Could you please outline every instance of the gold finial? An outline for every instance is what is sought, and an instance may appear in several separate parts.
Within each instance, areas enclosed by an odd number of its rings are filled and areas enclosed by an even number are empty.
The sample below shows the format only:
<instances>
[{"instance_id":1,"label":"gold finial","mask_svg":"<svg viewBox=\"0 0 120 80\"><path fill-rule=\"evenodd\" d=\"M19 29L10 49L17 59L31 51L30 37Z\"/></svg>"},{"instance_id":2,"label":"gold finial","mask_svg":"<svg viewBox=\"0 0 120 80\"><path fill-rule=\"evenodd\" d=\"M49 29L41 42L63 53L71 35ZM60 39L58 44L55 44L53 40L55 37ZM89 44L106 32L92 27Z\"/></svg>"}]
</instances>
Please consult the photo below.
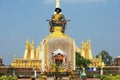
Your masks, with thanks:
<instances>
[{"instance_id":1,"label":"gold finial","mask_svg":"<svg viewBox=\"0 0 120 80\"><path fill-rule=\"evenodd\" d=\"M102 54L100 54L100 62L102 62Z\"/></svg>"},{"instance_id":2,"label":"gold finial","mask_svg":"<svg viewBox=\"0 0 120 80\"><path fill-rule=\"evenodd\" d=\"M29 44L29 41L27 37L26 42L26 44Z\"/></svg>"},{"instance_id":3,"label":"gold finial","mask_svg":"<svg viewBox=\"0 0 120 80\"><path fill-rule=\"evenodd\" d=\"M32 41L31 45L31 49L34 49L34 41Z\"/></svg>"},{"instance_id":4,"label":"gold finial","mask_svg":"<svg viewBox=\"0 0 120 80\"><path fill-rule=\"evenodd\" d=\"M82 44L84 44L84 41L82 41Z\"/></svg>"},{"instance_id":5,"label":"gold finial","mask_svg":"<svg viewBox=\"0 0 120 80\"><path fill-rule=\"evenodd\" d=\"M32 45L34 45L34 41L32 41Z\"/></svg>"},{"instance_id":6,"label":"gold finial","mask_svg":"<svg viewBox=\"0 0 120 80\"><path fill-rule=\"evenodd\" d=\"M16 52L14 55L14 59L16 59Z\"/></svg>"},{"instance_id":7,"label":"gold finial","mask_svg":"<svg viewBox=\"0 0 120 80\"><path fill-rule=\"evenodd\" d=\"M26 40L26 49L28 49L30 44L29 40L27 38Z\"/></svg>"},{"instance_id":8,"label":"gold finial","mask_svg":"<svg viewBox=\"0 0 120 80\"><path fill-rule=\"evenodd\" d=\"M56 0L56 8L60 8L60 0Z\"/></svg>"},{"instance_id":9,"label":"gold finial","mask_svg":"<svg viewBox=\"0 0 120 80\"><path fill-rule=\"evenodd\" d=\"M88 43L91 43L90 37L88 40Z\"/></svg>"}]
</instances>

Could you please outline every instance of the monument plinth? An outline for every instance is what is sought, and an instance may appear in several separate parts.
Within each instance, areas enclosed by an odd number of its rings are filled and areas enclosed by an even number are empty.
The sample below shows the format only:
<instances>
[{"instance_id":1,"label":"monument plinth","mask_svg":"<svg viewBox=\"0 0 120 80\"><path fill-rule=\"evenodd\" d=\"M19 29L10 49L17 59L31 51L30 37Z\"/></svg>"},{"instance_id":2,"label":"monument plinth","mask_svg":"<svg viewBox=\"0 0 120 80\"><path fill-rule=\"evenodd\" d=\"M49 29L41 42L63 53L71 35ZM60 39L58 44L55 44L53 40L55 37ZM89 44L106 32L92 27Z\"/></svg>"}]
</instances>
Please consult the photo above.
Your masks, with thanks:
<instances>
[{"instance_id":1,"label":"monument plinth","mask_svg":"<svg viewBox=\"0 0 120 80\"><path fill-rule=\"evenodd\" d=\"M67 65L66 68L67 69L68 67L72 67L70 68L75 70L75 45L74 40L67 35L65 33L61 32L61 28L63 27L58 26L54 26L54 32L50 33L50 35L45 38L43 42L43 46L44 48L43 53L42 53L44 57L42 57L42 68L44 69L46 65L47 69L51 69L52 68L51 65L53 64L57 65L56 62L57 61L55 56L56 56L59 54L64 57L63 58L63 59L59 61L61 61L61 65ZM55 54L54 52L56 51L56 55Z\"/></svg>"}]
</instances>

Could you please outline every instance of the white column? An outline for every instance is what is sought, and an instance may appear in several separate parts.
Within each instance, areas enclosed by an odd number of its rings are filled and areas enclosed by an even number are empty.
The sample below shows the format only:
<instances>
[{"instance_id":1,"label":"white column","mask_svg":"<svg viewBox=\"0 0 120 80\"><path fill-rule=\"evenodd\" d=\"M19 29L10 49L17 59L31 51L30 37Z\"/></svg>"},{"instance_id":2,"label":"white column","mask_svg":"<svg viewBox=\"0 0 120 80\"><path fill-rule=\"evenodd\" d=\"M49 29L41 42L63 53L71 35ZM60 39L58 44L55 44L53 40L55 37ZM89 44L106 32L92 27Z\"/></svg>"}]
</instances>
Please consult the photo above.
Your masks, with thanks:
<instances>
[{"instance_id":1,"label":"white column","mask_svg":"<svg viewBox=\"0 0 120 80\"><path fill-rule=\"evenodd\" d=\"M37 77L37 73L35 68L34 73L34 77L36 78Z\"/></svg>"},{"instance_id":2,"label":"white column","mask_svg":"<svg viewBox=\"0 0 120 80\"><path fill-rule=\"evenodd\" d=\"M103 69L101 69L101 77L103 74Z\"/></svg>"},{"instance_id":3,"label":"white column","mask_svg":"<svg viewBox=\"0 0 120 80\"><path fill-rule=\"evenodd\" d=\"M42 71L44 71L44 39L42 42L42 51L41 55L42 61Z\"/></svg>"}]
</instances>

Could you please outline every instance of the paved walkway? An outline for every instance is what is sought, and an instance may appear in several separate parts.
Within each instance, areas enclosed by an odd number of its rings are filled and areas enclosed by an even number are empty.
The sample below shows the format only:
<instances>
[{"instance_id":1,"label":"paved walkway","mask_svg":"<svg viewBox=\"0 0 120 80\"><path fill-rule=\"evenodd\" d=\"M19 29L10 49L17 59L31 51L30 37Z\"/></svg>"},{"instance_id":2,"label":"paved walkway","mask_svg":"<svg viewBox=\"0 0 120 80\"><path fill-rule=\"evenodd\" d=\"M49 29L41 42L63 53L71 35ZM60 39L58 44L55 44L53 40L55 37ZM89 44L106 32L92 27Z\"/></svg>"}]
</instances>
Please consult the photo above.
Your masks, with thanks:
<instances>
[{"instance_id":1,"label":"paved walkway","mask_svg":"<svg viewBox=\"0 0 120 80\"><path fill-rule=\"evenodd\" d=\"M95 78L89 78L86 80L99 80L101 79Z\"/></svg>"}]
</instances>

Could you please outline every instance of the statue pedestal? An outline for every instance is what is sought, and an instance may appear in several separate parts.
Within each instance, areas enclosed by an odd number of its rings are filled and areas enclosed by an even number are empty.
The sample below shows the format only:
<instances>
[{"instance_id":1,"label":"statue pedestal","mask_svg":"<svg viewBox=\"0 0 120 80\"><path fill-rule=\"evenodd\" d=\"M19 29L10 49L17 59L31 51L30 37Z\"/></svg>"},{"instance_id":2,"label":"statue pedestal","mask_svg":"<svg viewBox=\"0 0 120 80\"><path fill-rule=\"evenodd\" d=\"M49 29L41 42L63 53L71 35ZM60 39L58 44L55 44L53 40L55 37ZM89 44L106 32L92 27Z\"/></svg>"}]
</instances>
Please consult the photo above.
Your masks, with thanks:
<instances>
[{"instance_id":1,"label":"statue pedestal","mask_svg":"<svg viewBox=\"0 0 120 80\"><path fill-rule=\"evenodd\" d=\"M52 63L55 63L56 65L55 60L56 60L53 53L57 50L60 50L60 52L58 52L64 56L63 58L64 58L61 64L65 63L66 64L70 64L71 69L74 70L75 70L75 44L74 40L67 35L65 33L61 32L62 27L60 26L54 26L54 32L50 33L50 35L45 38L43 44L42 43L43 47L43 52L42 65L42 69L46 68L45 67L44 63L45 64L46 64L48 68L49 69L53 68L51 66ZM66 69L70 67L67 66L64 67L68 67L65 69L68 70ZM64 52L65 54L65 55L61 53Z\"/></svg>"}]
</instances>

